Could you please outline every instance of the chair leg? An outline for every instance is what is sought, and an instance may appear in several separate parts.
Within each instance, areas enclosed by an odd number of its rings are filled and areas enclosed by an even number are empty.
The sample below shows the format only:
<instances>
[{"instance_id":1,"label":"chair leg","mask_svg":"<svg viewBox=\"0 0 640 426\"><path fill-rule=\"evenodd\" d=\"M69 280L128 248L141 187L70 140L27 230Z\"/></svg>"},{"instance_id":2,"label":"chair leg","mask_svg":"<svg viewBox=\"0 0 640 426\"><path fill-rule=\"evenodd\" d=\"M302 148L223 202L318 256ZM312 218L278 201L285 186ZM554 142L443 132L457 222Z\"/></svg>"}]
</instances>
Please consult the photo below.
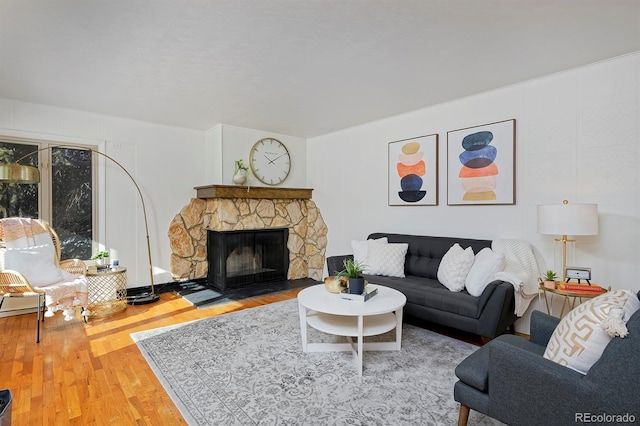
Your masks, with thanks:
<instances>
[{"instance_id":1,"label":"chair leg","mask_svg":"<svg viewBox=\"0 0 640 426\"><path fill-rule=\"evenodd\" d=\"M87 317L88 316L83 314L87 311L86 310L85 307L81 307L81 311L84 323L85 324L87 324L88 320Z\"/></svg>"},{"instance_id":2,"label":"chair leg","mask_svg":"<svg viewBox=\"0 0 640 426\"><path fill-rule=\"evenodd\" d=\"M36 320L37 324L37 328L36 343L40 343L40 325L41 317L43 321L44 320L43 307L42 295L39 293L37 297L38 303L37 312L37 316Z\"/></svg>"},{"instance_id":3,"label":"chair leg","mask_svg":"<svg viewBox=\"0 0 640 426\"><path fill-rule=\"evenodd\" d=\"M469 416L470 412L470 408L469 407L462 404L460 406L458 425L459 426L467 426Z\"/></svg>"}]
</instances>

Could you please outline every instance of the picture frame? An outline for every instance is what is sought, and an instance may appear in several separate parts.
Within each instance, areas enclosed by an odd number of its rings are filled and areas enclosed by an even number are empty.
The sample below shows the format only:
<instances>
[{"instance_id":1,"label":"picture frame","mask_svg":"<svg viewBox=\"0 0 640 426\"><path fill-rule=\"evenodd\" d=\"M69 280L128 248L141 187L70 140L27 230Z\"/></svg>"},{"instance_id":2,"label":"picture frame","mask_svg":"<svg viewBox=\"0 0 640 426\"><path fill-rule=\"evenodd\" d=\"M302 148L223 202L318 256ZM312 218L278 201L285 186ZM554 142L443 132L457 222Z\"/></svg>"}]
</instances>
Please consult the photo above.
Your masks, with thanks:
<instances>
[{"instance_id":1,"label":"picture frame","mask_svg":"<svg viewBox=\"0 0 640 426\"><path fill-rule=\"evenodd\" d=\"M438 177L439 173L438 166L438 148L439 138L438 134L422 136L395 141L388 144L388 206L438 206Z\"/></svg>"},{"instance_id":2,"label":"picture frame","mask_svg":"<svg viewBox=\"0 0 640 426\"><path fill-rule=\"evenodd\" d=\"M501 121L447 132L447 204L452 206L459 205L514 205L516 201L516 119Z\"/></svg>"}]
</instances>

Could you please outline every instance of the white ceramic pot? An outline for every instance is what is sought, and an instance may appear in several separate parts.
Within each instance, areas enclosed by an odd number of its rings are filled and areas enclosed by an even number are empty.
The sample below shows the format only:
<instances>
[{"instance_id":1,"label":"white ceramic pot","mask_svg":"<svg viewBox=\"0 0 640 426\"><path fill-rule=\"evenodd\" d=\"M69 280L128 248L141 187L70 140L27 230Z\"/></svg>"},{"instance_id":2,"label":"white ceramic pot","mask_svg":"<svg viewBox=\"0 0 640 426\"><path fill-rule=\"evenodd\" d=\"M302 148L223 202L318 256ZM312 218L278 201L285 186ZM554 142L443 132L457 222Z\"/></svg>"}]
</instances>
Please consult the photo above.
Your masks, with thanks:
<instances>
[{"instance_id":1,"label":"white ceramic pot","mask_svg":"<svg viewBox=\"0 0 640 426\"><path fill-rule=\"evenodd\" d=\"M242 185L246 182L246 174L241 170L240 170L234 175L233 180L233 181L235 184Z\"/></svg>"}]
</instances>

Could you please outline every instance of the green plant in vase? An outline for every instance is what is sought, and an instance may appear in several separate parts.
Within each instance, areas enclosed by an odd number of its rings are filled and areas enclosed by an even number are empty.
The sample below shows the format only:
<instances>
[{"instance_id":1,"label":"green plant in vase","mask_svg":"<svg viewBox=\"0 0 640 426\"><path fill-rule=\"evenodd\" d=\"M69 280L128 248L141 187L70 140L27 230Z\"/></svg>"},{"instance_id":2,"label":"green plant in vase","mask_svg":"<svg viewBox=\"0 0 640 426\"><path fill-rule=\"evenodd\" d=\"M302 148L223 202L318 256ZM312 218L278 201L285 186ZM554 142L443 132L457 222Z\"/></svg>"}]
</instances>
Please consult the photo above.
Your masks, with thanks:
<instances>
[{"instance_id":1,"label":"green plant in vase","mask_svg":"<svg viewBox=\"0 0 640 426\"><path fill-rule=\"evenodd\" d=\"M348 278L349 283L348 288L349 293L354 294L362 294L364 290L364 279L362 275L366 265L363 264L353 259L345 259L343 263L343 270L337 273L337 277L344 277Z\"/></svg>"},{"instance_id":2,"label":"green plant in vase","mask_svg":"<svg viewBox=\"0 0 640 426\"><path fill-rule=\"evenodd\" d=\"M235 161L235 168L234 172L233 181L235 184L242 185L246 182L247 177L248 167L244 165L243 161L244 160L240 159Z\"/></svg>"},{"instance_id":3,"label":"green plant in vase","mask_svg":"<svg viewBox=\"0 0 640 426\"><path fill-rule=\"evenodd\" d=\"M545 272L544 281L544 286L547 288L551 289L555 289L556 287L556 283L557 275L553 270L549 270Z\"/></svg>"},{"instance_id":4,"label":"green plant in vase","mask_svg":"<svg viewBox=\"0 0 640 426\"><path fill-rule=\"evenodd\" d=\"M106 251L102 250L104 251L97 251L91 256L90 260L95 260L97 265L103 265L107 262L110 255L110 251Z\"/></svg>"}]
</instances>

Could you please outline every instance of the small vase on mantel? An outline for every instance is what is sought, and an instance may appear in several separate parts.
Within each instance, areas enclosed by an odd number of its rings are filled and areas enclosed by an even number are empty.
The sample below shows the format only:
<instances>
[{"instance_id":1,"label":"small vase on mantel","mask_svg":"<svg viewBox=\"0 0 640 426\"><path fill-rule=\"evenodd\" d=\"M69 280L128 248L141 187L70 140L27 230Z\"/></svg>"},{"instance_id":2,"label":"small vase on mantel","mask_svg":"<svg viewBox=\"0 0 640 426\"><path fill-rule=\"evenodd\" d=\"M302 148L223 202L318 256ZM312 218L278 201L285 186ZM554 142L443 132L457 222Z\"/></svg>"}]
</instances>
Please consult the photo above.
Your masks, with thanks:
<instances>
[{"instance_id":1,"label":"small vase on mantel","mask_svg":"<svg viewBox=\"0 0 640 426\"><path fill-rule=\"evenodd\" d=\"M233 182L238 185L243 185L246 181L246 174L241 170L240 170L234 175L233 180Z\"/></svg>"},{"instance_id":2,"label":"small vase on mantel","mask_svg":"<svg viewBox=\"0 0 640 426\"><path fill-rule=\"evenodd\" d=\"M233 179L233 182L238 185L243 185L246 183L247 177L248 168L243 164L243 160L241 159L235 161L235 167Z\"/></svg>"}]
</instances>

